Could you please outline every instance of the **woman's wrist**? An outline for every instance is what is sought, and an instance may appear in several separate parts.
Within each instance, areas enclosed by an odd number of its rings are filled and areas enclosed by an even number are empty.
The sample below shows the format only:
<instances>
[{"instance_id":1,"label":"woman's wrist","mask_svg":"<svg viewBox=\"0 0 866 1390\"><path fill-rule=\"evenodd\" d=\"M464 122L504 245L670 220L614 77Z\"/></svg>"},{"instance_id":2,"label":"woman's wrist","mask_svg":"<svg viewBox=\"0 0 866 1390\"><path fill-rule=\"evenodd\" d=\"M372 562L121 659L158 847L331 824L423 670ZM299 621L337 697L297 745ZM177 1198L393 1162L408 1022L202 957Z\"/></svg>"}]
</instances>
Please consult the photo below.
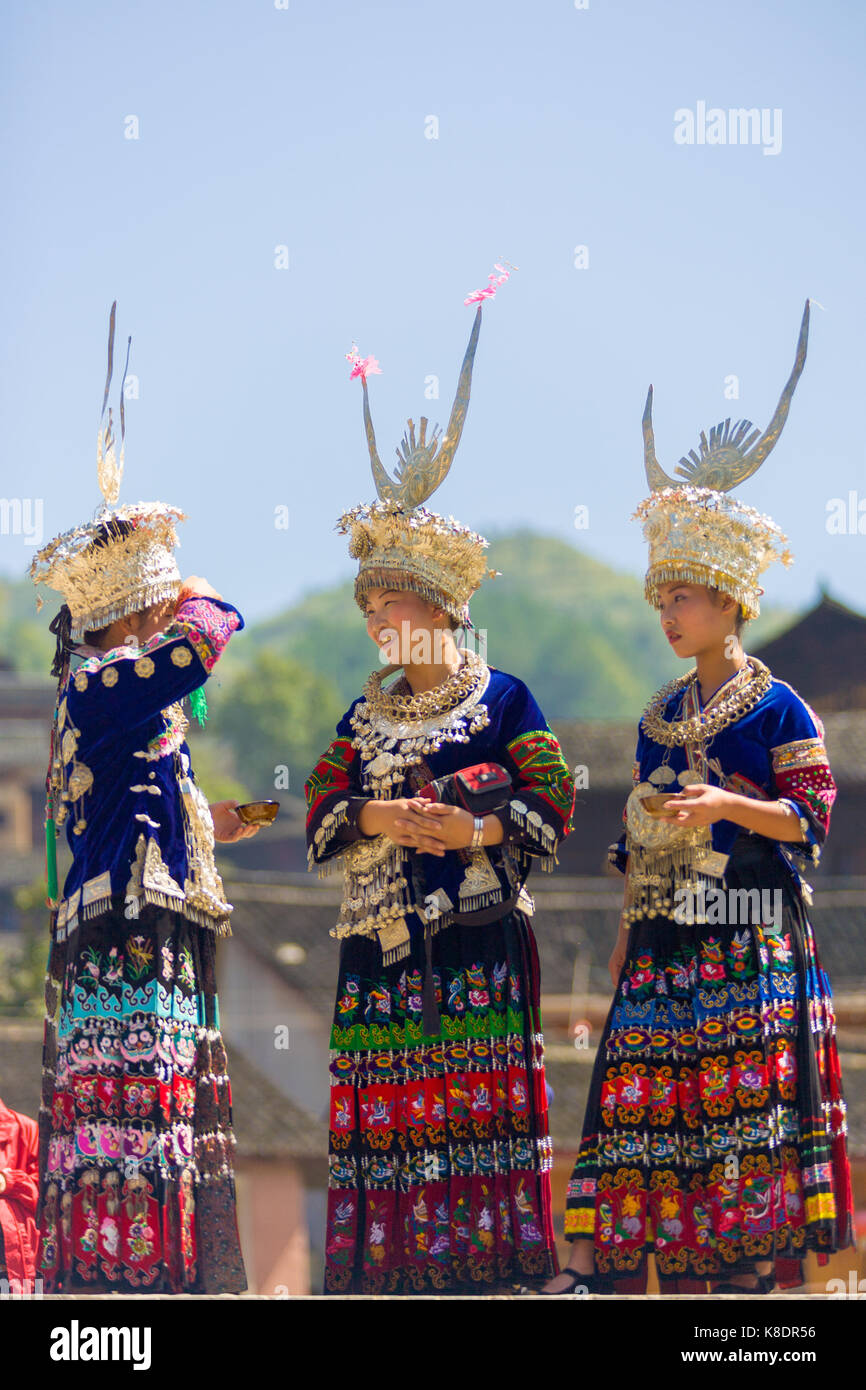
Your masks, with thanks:
<instances>
[{"instance_id":1,"label":"woman's wrist","mask_svg":"<svg viewBox=\"0 0 866 1390\"><path fill-rule=\"evenodd\" d=\"M743 815L748 812L750 805L754 805L751 799L725 789L719 789L725 802L725 813L722 818L730 821L744 828Z\"/></svg>"},{"instance_id":2,"label":"woman's wrist","mask_svg":"<svg viewBox=\"0 0 866 1390\"><path fill-rule=\"evenodd\" d=\"M461 809L465 818L466 834L465 848L474 849L501 844L505 837L504 829L499 818L493 814L487 814L483 816L476 816L470 811ZM480 825L480 833L476 833Z\"/></svg>"},{"instance_id":3,"label":"woman's wrist","mask_svg":"<svg viewBox=\"0 0 866 1390\"><path fill-rule=\"evenodd\" d=\"M792 802L782 797L776 804L780 806L786 814L785 827L793 830L796 826L797 834L793 841L785 841L795 843L807 843L808 837L805 827L806 822L799 808Z\"/></svg>"},{"instance_id":4,"label":"woman's wrist","mask_svg":"<svg viewBox=\"0 0 866 1390\"><path fill-rule=\"evenodd\" d=\"M785 799L765 801L725 791L724 794L728 804L724 818L744 829L785 842L802 842L806 838L803 834L799 816L795 808Z\"/></svg>"},{"instance_id":5,"label":"woman's wrist","mask_svg":"<svg viewBox=\"0 0 866 1390\"><path fill-rule=\"evenodd\" d=\"M483 825L481 844L485 846L501 845L505 837L504 828L500 819L496 815L488 814L480 818Z\"/></svg>"},{"instance_id":6,"label":"woman's wrist","mask_svg":"<svg viewBox=\"0 0 866 1390\"><path fill-rule=\"evenodd\" d=\"M357 815L357 826L363 836L374 837L381 833L378 821L378 815L381 803L371 798Z\"/></svg>"}]
</instances>

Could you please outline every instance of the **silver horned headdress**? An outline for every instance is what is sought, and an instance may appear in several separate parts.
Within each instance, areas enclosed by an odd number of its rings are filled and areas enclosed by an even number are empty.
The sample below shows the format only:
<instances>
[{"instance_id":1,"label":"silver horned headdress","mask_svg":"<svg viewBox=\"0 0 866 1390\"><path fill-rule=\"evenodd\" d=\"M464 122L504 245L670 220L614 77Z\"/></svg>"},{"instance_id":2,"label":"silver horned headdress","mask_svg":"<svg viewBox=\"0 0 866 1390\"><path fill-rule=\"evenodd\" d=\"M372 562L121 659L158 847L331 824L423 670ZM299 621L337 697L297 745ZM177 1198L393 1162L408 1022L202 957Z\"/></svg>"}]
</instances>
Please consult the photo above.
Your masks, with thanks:
<instances>
[{"instance_id":1,"label":"silver horned headdress","mask_svg":"<svg viewBox=\"0 0 866 1390\"><path fill-rule=\"evenodd\" d=\"M793 561L784 535L771 519L726 494L756 472L777 443L788 416L791 402L806 360L810 307L807 299L802 318L794 364L769 425L762 433L748 420L726 421L701 434L699 447L680 459L675 471L686 481L682 484L667 475L657 461L652 420L653 387L649 389L642 422L646 476L653 493L638 506L634 516L643 522L643 531L650 548L644 594L656 607L659 603L658 585L679 580L708 585L736 598L748 619L759 615L760 575L776 558L789 566Z\"/></svg>"},{"instance_id":2,"label":"silver horned headdress","mask_svg":"<svg viewBox=\"0 0 866 1390\"><path fill-rule=\"evenodd\" d=\"M360 561L355 587L356 600L363 610L369 588L394 588L415 592L443 609L459 623L469 625L468 601L485 577L496 572L488 570L484 554L487 540L454 520L429 511L422 505L442 483L450 469L462 434L469 403L473 365L481 325L481 307L479 303L460 373L455 397L445 434L435 425L428 439L428 419L421 416L418 437L411 419L396 452L398 462L392 479L379 457L371 414L365 369L372 359L358 365L354 372L362 378L364 423L372 470L379 501L355 507L340 517L337 529L350 535L350 555Z\"/></svg>"},{"instance_id":3,"label":"silver horned headdress","mask_svg":"<svg viewBox=\"0 0 866 1390\"><path fill-rule=\"evenodd\" d=\"M107 424L103 423L112 378L116 300L110 311L107 373L97 445L97 480L103 500L92 519L53 539L35 555L29 570L34 585L45 584L62 595L71 612L70 639L80 643L86 631L96 631L119 618L177 596L182 581L172 551L177 542L176 523L185 519L183 511L160 502L117 505L124 466L125 412L123 383L121 387L119 409L121 432L119 456L110 407ZM36 603L39 609L44 601L39 596Z\"/></svg>"}]
</instances>

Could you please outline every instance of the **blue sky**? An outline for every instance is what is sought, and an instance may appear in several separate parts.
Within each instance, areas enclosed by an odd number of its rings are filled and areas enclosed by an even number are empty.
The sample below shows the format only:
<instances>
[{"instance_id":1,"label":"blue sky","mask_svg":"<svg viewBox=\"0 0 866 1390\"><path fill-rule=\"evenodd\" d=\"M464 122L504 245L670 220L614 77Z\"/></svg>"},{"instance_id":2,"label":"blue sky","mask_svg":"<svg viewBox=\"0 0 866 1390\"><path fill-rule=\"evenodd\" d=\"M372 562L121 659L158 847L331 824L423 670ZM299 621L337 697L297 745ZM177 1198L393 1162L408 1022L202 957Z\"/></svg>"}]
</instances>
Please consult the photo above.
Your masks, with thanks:
<instances>
[{"instance_id":1,"label":"blue sky","mask_svg":"<svg viewBox=\"0 0 866 1390\"><path fill-rule=\"evenodd\" d=\"M0 382L0 497L44 499L44 539L87 517L99 503L94 460L109 304L118 298L118 339L130 334L140 398L129 401L124 501L160 498L186 509L180 568L204 575L253 619L352 572L335 520L344 508L374 495L362 427L359 382L351 382L344 356L354 340L384 368L369 384L380 453L390 467L408 415L446 422L473 312L462 303L502 256L520 268L485 310L469 415L452 473L429 505L487 533L527 523L640 575L645 553L630 512L645 494L640 423L647 385L653 381L658 458L669 473L702 430L729 415L767 424L791 366L804 298L816 299L808 361L780 445L739 494L788 532L797 565L767 573L767 599L799 606L812 600L819 580L862 612L865 536L827 533L827 502L855 493L866 509L866 470L859 417L864 375L862 80L866 11L849 3L604 3L439 0L437 5L259 0L6 5L0 113L5 214L0 227L5 311ZM675 143L675 113L699 106L781 111L781 146ZM22 574L34 551L22 536L0 535L0 574ZM425 400L425 378L440 377L441 399ZM589 529L574 530L575 506L589 506ZM289 529L274 527L276 507L289 507ZM739 399L724 398L729 376L739 378ZM588 247L588 266L575 268L576 246ZM288 247L288 269L275 265L279 246Z\"/></svg>"}]
</instances>

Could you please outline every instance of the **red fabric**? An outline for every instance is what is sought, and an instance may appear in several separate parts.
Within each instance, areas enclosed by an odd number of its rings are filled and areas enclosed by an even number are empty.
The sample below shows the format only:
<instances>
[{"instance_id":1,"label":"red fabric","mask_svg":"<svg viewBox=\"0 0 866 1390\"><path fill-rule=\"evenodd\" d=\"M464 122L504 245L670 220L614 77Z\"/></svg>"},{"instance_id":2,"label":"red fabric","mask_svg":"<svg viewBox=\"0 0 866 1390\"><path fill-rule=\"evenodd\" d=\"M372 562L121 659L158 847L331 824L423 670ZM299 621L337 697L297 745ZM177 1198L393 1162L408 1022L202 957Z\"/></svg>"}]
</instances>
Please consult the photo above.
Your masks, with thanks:
<instances>
[{"instance_id":1,"label":"red fabric","mask_svg":"<svg viewBox=\"0 0 866 1390\"><path fill-rule=\"evenodd\" d=\"M34 1120L10 1110L0 1099L0 1169L6 1181L5 1189L0 1194L0 1228L2 1232L8 1280L35 1279L37 1274L38 1236L35 1218L38 1196L38 1126Z\"/></svg>"}]
</instances>

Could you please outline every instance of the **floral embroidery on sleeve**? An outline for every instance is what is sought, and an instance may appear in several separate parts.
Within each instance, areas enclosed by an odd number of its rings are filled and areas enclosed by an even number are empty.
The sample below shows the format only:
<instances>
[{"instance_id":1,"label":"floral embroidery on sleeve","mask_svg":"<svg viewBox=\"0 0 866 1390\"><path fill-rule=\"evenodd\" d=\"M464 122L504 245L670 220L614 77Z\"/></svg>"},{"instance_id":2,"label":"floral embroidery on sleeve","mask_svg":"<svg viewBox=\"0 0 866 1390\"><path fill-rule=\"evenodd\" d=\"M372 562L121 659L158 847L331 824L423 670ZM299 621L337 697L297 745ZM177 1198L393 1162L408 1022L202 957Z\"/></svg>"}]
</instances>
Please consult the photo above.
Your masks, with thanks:
<instances>
[{"instance_id":1,"label":"floral embroidery on sleeve","mask_svg":"<svg viewBox=\"0 0 866 1390\"><path fill-rule=\"evenodd\" d=\"M520 844L527 853L543 856L543 868L553 868L557 844L573 829L574 782L557 739L550 729L537 729L521 733L506 745L506 752L519 771L513 794L506 809L507 819L503 824L509 839Z\"/></svg>"},{"instance_id":2,"label":"floral embroidery on sleeve","mask_svg":"<svg viewBox=\"0 0 866 1390\"><path fill-rule=\"evenodd\" d=\"M240 615L233 609L226 610L207 598L194 596L184 600L178 608L172 631L186 636L208 673L212 671L234 631L240 626Z\"/></svg>"},{"instance_id":3,"label":"floral embroidery on sleeve","mask_svg":"<svg viewBox=\"0 0 866 1390\"><path fill-rule=\"evenodd\" d=\"M820 736L782 744L772 749L772 762L774 779L780 800L791 807L798 815L804 838L804 843L785 842L785 849L817 864L829 828L830 816L837 789L830 768L823 740Z\"/></svg>"},{"instance_id":4,"label":"floral embroidery on sleeve","mask_svg":"<svg viewBox=\"0 0 866 1390\"><path fill-rule=\"evenodd\" d=\"M357 790L357 754L349 737L337 737L322 755L305 783L305 792L308 808L307 823L308 867L326 860L362 836L357 827L357 817L367 798L348 794Z\"/></svg>"}]
</instances>

